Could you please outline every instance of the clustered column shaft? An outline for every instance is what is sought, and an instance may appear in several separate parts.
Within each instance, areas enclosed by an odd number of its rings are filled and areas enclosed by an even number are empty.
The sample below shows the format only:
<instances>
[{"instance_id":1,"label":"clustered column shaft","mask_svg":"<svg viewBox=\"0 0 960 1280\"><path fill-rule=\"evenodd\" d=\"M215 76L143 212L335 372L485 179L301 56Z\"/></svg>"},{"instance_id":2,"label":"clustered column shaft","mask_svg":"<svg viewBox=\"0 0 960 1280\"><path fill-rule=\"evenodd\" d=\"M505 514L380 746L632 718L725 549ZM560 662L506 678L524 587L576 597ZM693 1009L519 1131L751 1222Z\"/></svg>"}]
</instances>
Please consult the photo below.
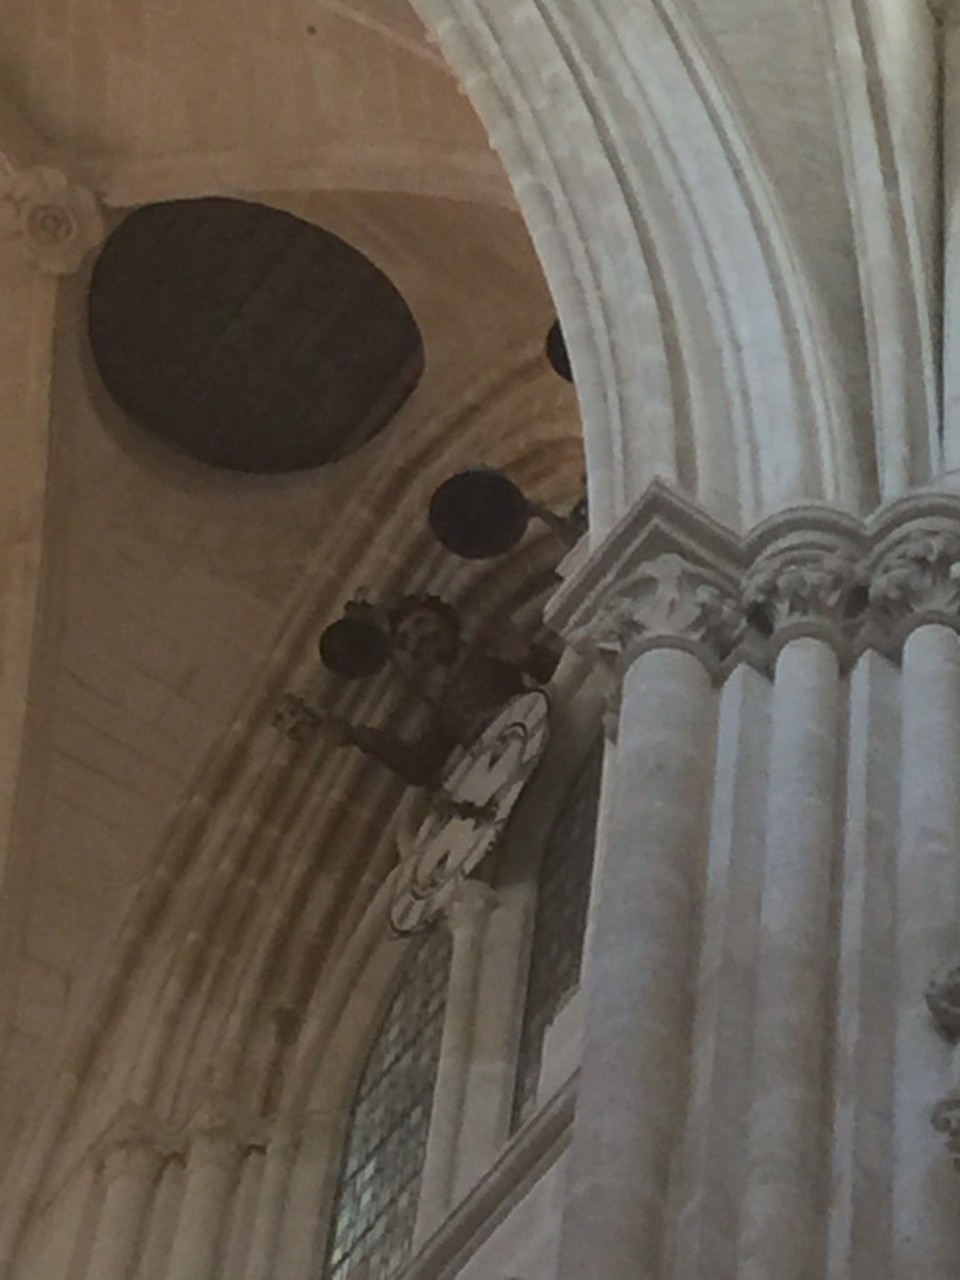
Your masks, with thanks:
<instances>
[{"instance_id":1,"label":"clustered column shaft","mask_svg":"<svg viewBox=\"0 0 960 1280\"><path fill-rule=\"evenodd\" d=\"M614 784L606 797L607 827L594 892L586 969L587 1027L561 1237L560 1280L596 1274L607 1280L687 1280L710 1257L713 1280L807 1280L827 1274L906 1280L920 1273L945 1280L960 1268L960 1185L931 1121L934 1117L960 1159L960 1094L951 1076L951 1045L937 1035L924 1006L924 988L937 965L960 962L960 641L960 499L929 496L888 508L867 524L821 508L795 509L739 539L656 485L626 522L562 587L550 608L572 645L607 662L621 691ZM708 879L705 851L719 848L709 824L726 821L723 803L701 822L712 775L734 795L713 744L714 691L745 663L773 686L756 732L765 735L764 770L742 784L764 790L736 819L757 825L759 855L745 860L734 846ZM719 742L736 740L740 759L756 760L757 743L723 718L737 715L738 699L719 702ZM742 956L720 914L748 910ZM698 725L678 692L679 671L705 710ZM878 832L881 811L895 826L896 855L887 856L888 828ZM856 1075L876 1035L878 1069ZM901 784L901 801L878 792L886 776ZM693 1053L711 1055L718 1069L691 1070ZM704 902L709 885L709 952L703 950ZM856 663L860 677L849 709L847 674ZM849 946L870 948L861 965L841 953ZM839 1027L838 1016L856 1016L859 1031ZM960 980L955 1024L950 1039L960 1040ZM725 966L737 971L736 999ZM886 981L877 956L890 957ZM733 1023L724 1026L722 993Z\"/></svg>"}]
</instances>

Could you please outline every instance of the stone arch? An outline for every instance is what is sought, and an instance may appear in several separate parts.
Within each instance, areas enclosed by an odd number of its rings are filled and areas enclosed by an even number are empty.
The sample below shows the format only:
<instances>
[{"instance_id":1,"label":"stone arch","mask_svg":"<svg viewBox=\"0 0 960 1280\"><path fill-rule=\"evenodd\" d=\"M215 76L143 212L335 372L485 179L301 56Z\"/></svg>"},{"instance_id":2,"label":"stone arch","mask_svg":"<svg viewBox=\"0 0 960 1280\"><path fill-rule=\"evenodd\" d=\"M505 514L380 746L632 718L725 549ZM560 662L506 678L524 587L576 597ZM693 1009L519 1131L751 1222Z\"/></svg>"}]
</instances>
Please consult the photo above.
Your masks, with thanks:
<instances>
[{"instance_id":1,"label":"stone arch","mask_svg":"<svg viewBox=\"0 0 960 1280\"><path fill-rule=\"evenodd\" d=\"M499 152L543 261L567 333L582 403L594 525L602 534L655 475L676 483L732 524L749 525L764 514L805 498L825 499L855 510L873 505L877 487L871 461L857 461L853 425L822 315L775 195L691 7L668 0L649 0L624 10L606 2L587 7L530 0L504 7L491 0L415 0L473 100ZM656 51L639 69L625 49Z\"/></svg>"}]
</instances>

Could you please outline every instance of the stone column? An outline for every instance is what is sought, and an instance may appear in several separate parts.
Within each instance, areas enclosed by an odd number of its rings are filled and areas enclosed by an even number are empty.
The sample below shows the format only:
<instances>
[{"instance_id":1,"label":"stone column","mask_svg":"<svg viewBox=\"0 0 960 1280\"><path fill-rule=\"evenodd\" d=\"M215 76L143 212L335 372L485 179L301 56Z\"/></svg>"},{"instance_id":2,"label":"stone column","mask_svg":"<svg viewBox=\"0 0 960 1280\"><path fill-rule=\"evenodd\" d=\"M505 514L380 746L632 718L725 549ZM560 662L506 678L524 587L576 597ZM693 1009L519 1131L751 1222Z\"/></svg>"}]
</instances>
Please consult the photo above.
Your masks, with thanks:
<instances>
[{"instance_id":1,"label":"stone column","mask_svg":"<svg viewBox=\"0 0 960 1280\"><path fill-rule=\"evenodd\" d=\"M3 441L3 465L0 469L0 871L2 875L10 842L14 801L20 765L41 580L49 445L49 404L58 275L75 270L100 235L101 225L94 198L50 167L16 168L4 152L0 137L0 293L5 321L0 326L0 437Z\"/></svg>"},{"instance_id":2,"label":"stone column","mask_svg":"<svg viewBox=\"0 0 960 1280\"><path fill-rule=\"evenodd\" d=\"M586 999L586 1030L560 1245L559 1280L661 1280L664 1264L670 1174L686 1106L700 907L705 859L710 772L716 717L715 673L733 634L736 547L729 536L656 488L597 556L560 590L551 607L551 619L577 648L613 657L623 676L617 748L609 793L605 853L595 875L583 983Z\"/></svg>"},{"instance_id":3,"label":"stone column","mask_svg":"<svg viewBox=\"0 0 960 1280\"><path fill-rule=\"evenodd\" d=\"M185 1170L181 1205L167 1271L168 1280L198 1280L213 1274L223 1230L227 1199L235 1181L242 1152L257 1140L248 1120L223 1103L214 1101L202 1109L187 1135L185 1154Z\"/></svg>"},{"instance_id":4,"label":"stone column","mask_svg":"<svg viewBox=\"0 0 960 1280\"><path fill-rule=\"evenodd\" d=\"M338 1168L337 1158L342 1148L346 1119L342 1113L334 1114L316 1111L305 1116L298 1127L298 1141L284 1200L281 1221L277 1236L273 1269L267 1273L268 1278L311 1276L317 1264L318 1244L321 1233L320 1209L325 1203L332 1211Z\"/></svg>"},{"instance_id":5,"label":"stone column","mask_svg":"<svg viewBox=\"0 0 960 1280\"><path fill-rule=\"evenodd\" d=\"M242 1272L243 1280L270 1280L274 1274L273 1265L277 1249L283 1205L291 1175L291 1168L296 1147L288 1124L277 1124L266 1150L255 1215L251 1230L246 1261Z\"/></svg>"},{"instance_id":6,"label":"stone column","mask_svg":"<svg viewBox=\"0 0 960 1280\"><path fill-rule=\"evenodd\" d=\"M932 976L960 961L960 641L960 500L928 495L898 505L882 518L871 591L875 606L887 624L895 647L902 650L900 764L900 828L894 880L894 924L889 941L895 967L890 993L895 1019L891 1201L892 1199L894 1280L921 1274L930 1280L947 1280L960 1272L960 1180L930 1124L943 1119L935 1106L954 1085L949 1027L930 1021L923 995Z\"/></svg>"},{"instance_id":7,"label":"stone column","mask_svg":"<svg viewBox=\"0 0 960 1280\"><path fill-rule=\"evenodd\" d=\"M471 1063L483 945L490 912L496 901L496 892L480 881L466 880L459 888L447 911L447 923L452 936L452 950L445 1016L427 1147L422 1175L414 1248L431 1235L442 1223L452 1207L468 1075Z\"/></svg>"},{"instance_id":8,"label":"stone column","mask_svg":"<svg viewBox=\"0 0 960 1280\"><path fill-rule=\"evenodd\" d=\"M122 1117L108 1141L102 1159L99 1175L102 1189L102 1199L85 1273L87 1280L127 1280L137 1256L151 1200L167 1151L164 1143L139 1115L131 1113Z\"/></svg>"},{"instance_id":9,"label":"stone column","mask_svg":"<svg viewBox=\"0 0 960 1280\"><path fill-rule=\"evenodd\" d=\"M754 625L769 636L775 658L764 865L754 1019L750 1114L737 1276L745 1280L806 1280L819 1273L825 1245L829 1082L828 1042L832 975L832 914L840 792L843 770L841 656L847 657L847 633L868 603L860 565L861 533L855 522L804 511L795 519L778 519L751 541L750 549L760 555L746 581L745 602Z\"/></svg>"}]
</instances>

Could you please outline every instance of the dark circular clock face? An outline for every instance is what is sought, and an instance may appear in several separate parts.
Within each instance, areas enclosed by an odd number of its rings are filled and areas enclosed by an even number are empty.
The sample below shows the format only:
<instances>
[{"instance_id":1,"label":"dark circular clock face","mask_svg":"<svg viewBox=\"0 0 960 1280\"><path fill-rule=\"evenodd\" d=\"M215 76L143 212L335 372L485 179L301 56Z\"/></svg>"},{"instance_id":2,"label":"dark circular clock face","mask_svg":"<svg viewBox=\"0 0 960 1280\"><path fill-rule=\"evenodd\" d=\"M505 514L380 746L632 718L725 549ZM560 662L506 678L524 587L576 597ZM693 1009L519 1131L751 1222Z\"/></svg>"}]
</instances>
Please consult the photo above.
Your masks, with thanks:
<instances>
[{"instance_id":1,"label":"dark circular clock face","mask_svg":"<svg viewBox=\"0 0 960 1280\"><path fill-rule=\"evenodd\" d=\"M397 933L412 933L428 927L452 900L459 884L471 874L499 840L514 807L536 767L548 741L549 699L541 689L519 694L509 702L470 748L457 753L449 764L442 788L451 802L466 802L471 813L456 813L438 804L422 823L415 840L415 850L400 867L391 913L391 925Z\"/></svg>"}]
</instances>

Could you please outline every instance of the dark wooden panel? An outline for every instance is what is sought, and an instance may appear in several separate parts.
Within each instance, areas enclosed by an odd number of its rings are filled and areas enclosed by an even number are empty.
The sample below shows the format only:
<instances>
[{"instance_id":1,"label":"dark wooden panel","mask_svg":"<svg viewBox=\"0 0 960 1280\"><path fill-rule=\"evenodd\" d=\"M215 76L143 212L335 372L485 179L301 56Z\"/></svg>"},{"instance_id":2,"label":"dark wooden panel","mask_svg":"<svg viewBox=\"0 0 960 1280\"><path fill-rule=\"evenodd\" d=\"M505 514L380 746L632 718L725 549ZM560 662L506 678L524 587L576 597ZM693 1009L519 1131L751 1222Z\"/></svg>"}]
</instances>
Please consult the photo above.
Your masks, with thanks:
<instances>
[{"instance_id":1,"label":"dark wooden panel","mask_svg":"<svg viewBox=\"0 0 960 1280\"><path fill-rule=\"evenodd\" d=\"M193 456L211 465L249 472L282 472L318 466L354 450L379 431L411 392L424 368L421 335L405 301L384 274L344 241L287 213L248 202L213 198L147 206L131 214L109 237L95 265L89 299L89 333L94 356L107 390L133 420Z\"/></svg>"}]
</instances>

